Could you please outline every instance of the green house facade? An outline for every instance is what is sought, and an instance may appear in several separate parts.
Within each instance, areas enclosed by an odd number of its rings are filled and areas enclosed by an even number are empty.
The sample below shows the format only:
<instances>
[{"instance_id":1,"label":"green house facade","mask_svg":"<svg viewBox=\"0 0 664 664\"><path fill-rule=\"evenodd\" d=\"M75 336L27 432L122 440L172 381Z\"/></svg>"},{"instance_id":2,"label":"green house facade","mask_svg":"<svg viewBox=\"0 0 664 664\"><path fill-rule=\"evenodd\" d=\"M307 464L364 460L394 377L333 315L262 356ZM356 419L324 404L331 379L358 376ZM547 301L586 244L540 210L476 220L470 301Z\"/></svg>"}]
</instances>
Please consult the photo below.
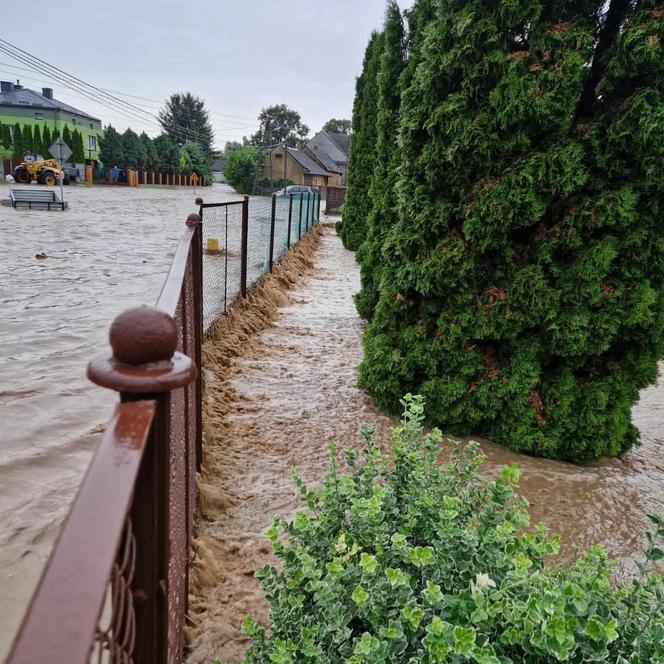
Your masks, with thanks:
<instances>
[{"instance_id":1,"label":"green house facade","mask_svg":"<svg viewBox=\"0 0 664 664\"><path fill-rule=\"evenodd\" d=\"M102 125L101 120L54 98L52 88L42 88L41 93L24 87L19 84L0 80L0 123L11 125L39 125L42 131L47 125L52 132L57 128L62 136L65 125L69 125L69 131L77 130L82 134L85 154L87 163L96 162L99 158L99 138L102 134Z\"/></svg>"}]
</instances>

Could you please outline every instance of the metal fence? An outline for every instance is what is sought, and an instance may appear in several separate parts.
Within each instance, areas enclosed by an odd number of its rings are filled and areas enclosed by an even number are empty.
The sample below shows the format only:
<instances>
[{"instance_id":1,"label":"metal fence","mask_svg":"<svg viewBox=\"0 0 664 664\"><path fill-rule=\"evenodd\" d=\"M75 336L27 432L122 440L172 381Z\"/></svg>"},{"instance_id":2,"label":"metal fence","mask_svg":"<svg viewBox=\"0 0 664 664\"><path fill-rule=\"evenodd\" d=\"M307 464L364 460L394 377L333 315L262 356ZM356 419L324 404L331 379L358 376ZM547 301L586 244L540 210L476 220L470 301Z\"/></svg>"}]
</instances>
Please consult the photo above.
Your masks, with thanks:
<instances>
[{"instance_id":1,"label":"metal fence","mask_svg":"<svg viewBox=\"0 0 664 664\"><path fill-rule=\"evenodd\" d=\"M245 296L249 287L265 273L271 271L273 265L320 220L320 194L316 191L312 193L280 197L275 194L269 197L245 197L244 201L221 203L205 203L200 199L199 213L203 221L204 277L203 297L204 301L204 329L208 330L209 325L228 309L237 297Z\"/></svg>"},{"instance_id":2,"label":"metal fence","mask_svg":"<svg viewBox=\"0 0 664 664\"><path fill-rule=\"evenodd\" d=\"M95 359L88 365L88 376L94 383L119 392L119 401L64 524L8 657L7 664L82 664L86 662L153 664L181 662L184 650L184 623L187 607L189 562L196 498L196 474L202 460L202 386L201 347L205 327L225 312L236 297L246 295L248 287L318 221L319 196L311 195L300 200L254 199L222 204L200 204L200 215L191 214L155 307L141 307L125 311L112 322L109 334L112 354ZM223 243L216 252L212 239Z\"/></svg>"}]
</instances>

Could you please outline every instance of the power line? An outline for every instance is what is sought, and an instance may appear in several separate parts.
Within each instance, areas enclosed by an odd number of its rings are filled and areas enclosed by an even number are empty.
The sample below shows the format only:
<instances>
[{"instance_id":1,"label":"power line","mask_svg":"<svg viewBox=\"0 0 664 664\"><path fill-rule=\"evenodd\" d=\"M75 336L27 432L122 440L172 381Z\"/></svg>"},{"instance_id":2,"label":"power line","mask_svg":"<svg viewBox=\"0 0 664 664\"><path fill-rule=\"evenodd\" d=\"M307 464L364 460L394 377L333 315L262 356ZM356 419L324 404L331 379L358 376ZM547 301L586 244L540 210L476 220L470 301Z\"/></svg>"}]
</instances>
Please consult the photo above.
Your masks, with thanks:
<instances>
[{"instance_id":1,"label":"power line","mask_svg":"<svg viewBox=\"0 0 664 664\"><path fill-rule=\"evenodd\" d=\"M163 122L159 117L152 113L103 91L99 88L71 75L11 44L5 40L0 39L0 51L19 61L34 70L51 77L69 89L75 91L93 101L113 110L117 111L134 120L146 121L169 130L179 138L186 140L193 137L206 142L210 138L197 132L168 122Z\"/></svg>"},{"instance_id":2,"label":"power line","mask_svg":"<svg viewBox=\"0 0 664 664\"><path fill-rule=\"evenodd\" d=\"M160 101L103 89L88 83L77 77L35 56L5 40L0 39L1 43L5 45L3 49L0 44L0 49L9 56L29 66L31 70L25 69L24 71L36 70L47 75L53 76L56 80L72 89L72 85L78 92L84 86L93 90L94 100L102 104L102 97L117 110L117 106L126 107L127 111L131 113L134 118L137 112L149 116L162 124L162 120L156 115L134 104L117 97L111 92L125 96L160 103ZM195 131L171 124L165 123L174 131L184 132L191 136L195 136L201 140L207 140L205 136ZM215 115L240 119L250 119L243 116L211 112ZM247 126L225 127L225 129L232 130L253 128L257 125L253 124Z\"/></svg>"}]
</instances>

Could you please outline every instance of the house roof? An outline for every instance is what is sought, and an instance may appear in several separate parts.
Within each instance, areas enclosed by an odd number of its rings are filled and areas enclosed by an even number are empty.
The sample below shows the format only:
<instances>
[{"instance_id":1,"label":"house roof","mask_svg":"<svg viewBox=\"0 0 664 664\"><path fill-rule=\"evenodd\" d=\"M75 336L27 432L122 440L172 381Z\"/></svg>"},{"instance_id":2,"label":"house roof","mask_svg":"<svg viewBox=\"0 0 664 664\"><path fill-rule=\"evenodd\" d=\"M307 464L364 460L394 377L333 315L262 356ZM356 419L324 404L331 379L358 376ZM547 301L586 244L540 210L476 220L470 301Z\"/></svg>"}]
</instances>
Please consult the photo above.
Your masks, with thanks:
<instances>
[{"instance_id":1,"label":"house roof","mask_svg":"<svg viewBox=\"0 0 664 664\"><path fill-rule=\"evenodd\" d=\"M313 146L307 146L308 148L327 170L339 173L346 172L343 166L338 165L330 155L323 149L315 145Z\"/></svg>"},{"instance_id":2,"label":"house roof","mask_svg":"<svg viewBox=\"0 0 664 664\"><path fill-rule=\"evenodd\" d=\"M310 174L315 175L327 176L330 174L327 171L314 161L314 159L301 150L299 150L292 148L287 148L288 153Z\"/></svg>"},{"instance_id":3,"label":"house roof","mask_svg":"<svg viewBox=\"0 0 664 664\"><path fill-rule=\"evenodd\" d=\"M343 133L334 133L326 132L330 138L337 146L342 152L348 156L350 147L351 139L351 135Z\"/></svg>"},{"instance_id":4,"label":"house roof","mask_svg":"<svg viewBox=\"0 0 664 664\"><path fill-rule=\"evenodd\" d=\"M101 120L69 105L56 99L50 99L39 93L26 88L22 88L0 93L0 107L7 106L13 107L45 109L48 110L60 110L75 115L81 116L97 122L101 122Z\"/></svg>"},{"instance_id":5,"label":"house roof","mask_svg":"<svg viewBox=\"0 0 664 664\"><path fill-rule=\"evenodd\" d=\"M212 162L211 167L211 171L218 172L222 172L224 169L226 159L222 158L217 158Z\"/></svg>"}]
</instances>

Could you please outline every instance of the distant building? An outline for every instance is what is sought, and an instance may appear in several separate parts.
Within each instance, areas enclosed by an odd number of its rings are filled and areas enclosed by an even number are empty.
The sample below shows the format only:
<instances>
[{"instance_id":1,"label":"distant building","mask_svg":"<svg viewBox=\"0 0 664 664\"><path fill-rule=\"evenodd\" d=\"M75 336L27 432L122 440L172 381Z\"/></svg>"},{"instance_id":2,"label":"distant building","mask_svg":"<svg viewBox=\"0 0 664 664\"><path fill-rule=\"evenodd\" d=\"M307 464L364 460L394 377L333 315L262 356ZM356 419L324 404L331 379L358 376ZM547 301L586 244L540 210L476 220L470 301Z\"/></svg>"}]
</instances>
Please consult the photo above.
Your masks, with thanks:
<instances>
[{"instance_id":1,"label":"distant building","mask_svg":"<svg viewBox=\"0 0 664 664\"><path fill-rule=\"evenodd\" d=\"M218 183L225 182L224 174L225 160L224 158L217 158L213 160L211 166L211 170L213 181Z\"/></svg>"},{"instance_id":2,"label":"distant building","mask_svg":"<svg viewBox=\"0 0 664 664\"><path fill-rule=\"evenodd\" d=\"M48 126L52 133L57 127L62 135L65 125L69 125L70 130L77 129L82 135L87 163L99 160L99 142L98 137L102 135L102 125L101 120L54 98L52 88L42 88L41 93L25 88L19 84L6 81L0 81L0 122L12 126L17 124L22 125L33 125ZM42 155L47 158L51 155Z\"/></svg>"},{"instance_id":3,"label":"distant building","mask_svg":"<svg viewBox=\"0 0 664 664\"><path fill-rule=\"evenodd\" d=\"M329 185L338 185L345 184L345 180L351 139L350 135L342 133L335 133L320 131L306 143L305 150L319 162L330 174Z\"/></svg>"},{"instance_id":4,"label":"distant building","mask_svg":"<svg viewBox=\"0 0 664 664\"><path fill-rule=\"evenodd\" d=\"M319 162L303 150L286 147L280 145L271 149L265 157L263 176L274 180L289 180L297 184L311 186L326 186L333 174L329 173Z\"/></svg>"}]
</instances>

